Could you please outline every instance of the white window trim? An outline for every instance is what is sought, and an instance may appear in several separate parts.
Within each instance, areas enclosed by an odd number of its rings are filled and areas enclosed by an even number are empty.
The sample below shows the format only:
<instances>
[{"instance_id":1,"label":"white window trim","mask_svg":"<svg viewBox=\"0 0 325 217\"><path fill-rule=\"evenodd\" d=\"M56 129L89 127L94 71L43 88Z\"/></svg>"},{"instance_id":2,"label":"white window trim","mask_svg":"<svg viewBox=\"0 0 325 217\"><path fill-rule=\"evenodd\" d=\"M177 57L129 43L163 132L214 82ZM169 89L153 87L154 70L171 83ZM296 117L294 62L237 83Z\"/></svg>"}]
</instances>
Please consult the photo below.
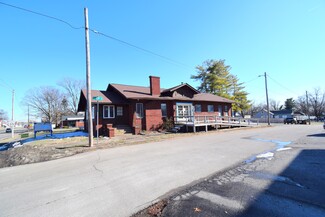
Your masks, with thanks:
<instances>
[{"instance_id":1,"label":"white window trim","mask_svg":"<svg viewBox=\"0 0 325 217\"><path fill-rule=\"evenodd\" d=\"M114 119L115 117L115 106L113 105L104 105L103 108L103 119ZM113 117L108 117L110 116L105 117L105 107L110 107L110 109L108 111L110 111L111 107L112 109L113 107ZM108 116L110 113L110 112L108 112Z\"/></svg>"}]
</instances>

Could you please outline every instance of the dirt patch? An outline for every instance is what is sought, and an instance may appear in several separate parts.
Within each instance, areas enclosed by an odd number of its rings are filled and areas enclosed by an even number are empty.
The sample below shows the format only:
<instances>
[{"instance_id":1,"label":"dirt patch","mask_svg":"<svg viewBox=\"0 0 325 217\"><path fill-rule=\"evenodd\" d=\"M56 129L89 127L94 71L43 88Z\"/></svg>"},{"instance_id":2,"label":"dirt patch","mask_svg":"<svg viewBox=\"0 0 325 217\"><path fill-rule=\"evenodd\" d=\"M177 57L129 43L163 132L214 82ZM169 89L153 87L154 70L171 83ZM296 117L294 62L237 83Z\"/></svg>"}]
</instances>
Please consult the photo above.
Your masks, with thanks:
<instances>
[{"instance_id":1,"label":"dirt patch","mask_svg":"<svg viewBox=\"0 0 325 217\"><path fill-rule=\"evenodd\" d=\"M101 149L112 148L143 143L161 141L167 139L184 136L186 134L170 134L160 133L150 133L143 135L123 135L112 138L103 137L98 139L98 143L95 137L94 140L94 147L88 147L88 137L74 137L62 139L51 139L35 141L27 143L20 147L14 148L9 149L5 151L0 151L0 168L47 161L61 158L71 156L77 154L96 150Z\"/></svg>"},{"instance_id":2,"label":"dirt patch","mask_svg":"<svg viewBox=\"0 0 325 217\"><path fill-rule=\"evenodd\" d=\"M143 210L133 215L132 217L158 217L162 216L163 209L167 206L167 202L166 200L162 200L158 202Z\"/></svg>"}]
</instances>

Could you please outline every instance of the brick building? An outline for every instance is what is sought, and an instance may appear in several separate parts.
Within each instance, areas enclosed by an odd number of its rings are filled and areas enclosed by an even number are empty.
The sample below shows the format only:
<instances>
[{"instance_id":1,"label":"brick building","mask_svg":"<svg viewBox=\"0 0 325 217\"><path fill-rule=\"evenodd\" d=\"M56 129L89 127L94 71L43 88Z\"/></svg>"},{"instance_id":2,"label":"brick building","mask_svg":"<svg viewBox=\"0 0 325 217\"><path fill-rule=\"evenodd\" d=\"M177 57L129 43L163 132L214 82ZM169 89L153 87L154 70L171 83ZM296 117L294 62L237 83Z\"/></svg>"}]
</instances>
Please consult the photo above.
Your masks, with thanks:
<instances>
[{"instance_id":1,"label":"brick building","mask_svg":"<svg viewBox=\"0 0 325 217\"><path fill-rule=\"evenodd\" d=\"M132 128L134 133L136 134L143 130L151 131L160 129L165 119L171 117L173 121L179 123L186 121L197 115L231 116L231 106L233 101L216 95L205 93L201 93L190 85L185 83L168 89L162 89L160 86L160 78L155 76L149 76L150 87L135 86L119 84L109 84L106 90L91 90L92 100L92 111L94 123L94 131L97 119L96 115L98 110L99 123L98 127L101 134L105 134L106 124L111 124L115 127L120 126L128 126ZM86 90L82 90L78 107L78 111L86 111ZM92 98L98 96L103 100L97 101ZM85 122L86 124L87 115L85 115ZM84 128L87 130L87 123ZM97 103L99 108L97 111Z\"/></svg>"}]
</instances>

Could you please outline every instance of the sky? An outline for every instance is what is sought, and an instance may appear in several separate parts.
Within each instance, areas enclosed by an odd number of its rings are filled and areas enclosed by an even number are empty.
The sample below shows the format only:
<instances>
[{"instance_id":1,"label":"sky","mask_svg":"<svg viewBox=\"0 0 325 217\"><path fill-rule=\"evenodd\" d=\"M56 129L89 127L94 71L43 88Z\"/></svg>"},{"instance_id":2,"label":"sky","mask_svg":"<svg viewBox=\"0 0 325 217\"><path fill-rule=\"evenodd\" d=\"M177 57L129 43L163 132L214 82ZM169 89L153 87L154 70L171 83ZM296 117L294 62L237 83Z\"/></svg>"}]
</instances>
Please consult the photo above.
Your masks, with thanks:
<instances>
[{"instance_id":1,"label":"sky","mask_svg":"<svg viewBox=\"0 0 325 217\"><path fill-rule=\"evenodd\" d=\"M319 87L324 91L325 55L325 1L321 0L205 0L201 1L187 0L127 0L67 1L59 0L46 2L39 0L22 1L14 0L0 0L1 38L0 43L1 50L0 55L0 109L5 110L11 119L12 91L15 90L14 117L15 121L27 121L27 111L22 105L25 95L32 89L44 86L60 87L56 83L67 77L79 80L86 80L86 70L84 18L84 8L88 7L89 28L132 45L128 45L90 31L90 49L91 89L105 90L109 83L149 86L149 75L160 76L161 88L169 88L178 85L182 82L198 87L199 83L191 79L191 75L197 74L196 67L209 59L224 59L226 64L231 66L230 73L237 76L241 82L245 82L245 90L249 93L248 98L255 103L265 103L265 83L263 73L267 73L269 98L282 103L288 98L296 98ZM1 4L4 3L57 18L63 22Z\"/></svg>"}]
</instances>

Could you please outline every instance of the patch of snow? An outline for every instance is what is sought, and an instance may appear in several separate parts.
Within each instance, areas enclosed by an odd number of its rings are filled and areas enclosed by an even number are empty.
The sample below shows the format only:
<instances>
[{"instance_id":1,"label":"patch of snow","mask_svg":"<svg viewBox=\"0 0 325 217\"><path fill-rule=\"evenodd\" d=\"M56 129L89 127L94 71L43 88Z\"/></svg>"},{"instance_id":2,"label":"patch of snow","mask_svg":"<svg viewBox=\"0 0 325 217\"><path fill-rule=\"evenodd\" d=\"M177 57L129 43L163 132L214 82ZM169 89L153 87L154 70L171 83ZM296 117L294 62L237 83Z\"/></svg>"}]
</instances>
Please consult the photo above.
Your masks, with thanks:
<instances>
[{"instance_id":1,"label":"patch of snow","mask_svg":"<svg viewBox=\"0 0 325 217\"><path fill-rule=\"evenodd\" d=\"M265 152L267 153L260 154L255 157L258 158L265 158L269 160L273 159L274 153L270 152Z\"/></svg>"},{"instance_id":2,"label":"patch of snow","mask_svg":"<svg viewBox=\"0 0 325 217\"><path fill-rule=\"evenodd\" d=\"M277 152L282 151L284 151L292 149L292 147L288 147L284 148L280 148L276 150Z\"/></svg>"}]
</instances>

